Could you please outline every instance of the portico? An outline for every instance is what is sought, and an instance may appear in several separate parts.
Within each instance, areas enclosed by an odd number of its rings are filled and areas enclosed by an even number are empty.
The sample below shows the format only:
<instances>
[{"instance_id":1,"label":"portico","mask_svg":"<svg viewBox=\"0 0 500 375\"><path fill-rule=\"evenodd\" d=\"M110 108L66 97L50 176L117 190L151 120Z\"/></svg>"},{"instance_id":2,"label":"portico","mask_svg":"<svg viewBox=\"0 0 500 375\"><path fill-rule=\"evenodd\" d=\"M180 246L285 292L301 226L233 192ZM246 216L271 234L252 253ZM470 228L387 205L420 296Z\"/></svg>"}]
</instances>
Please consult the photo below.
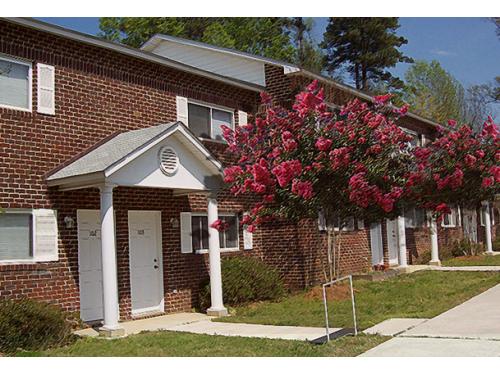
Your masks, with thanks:
<instances>
[{"instance_id":1,"label":"portico","mask_svg":"<svg viewBox=\"0 0 500 375\"><path fill-rule=\"evenodd\" d=\"M221 187L222 165L182 123L177 122L118 134L83 153L64 166L53 172L47 179L48 186L56 186L61 190L77 190L92 187L99 187L100 201L100 209L96 218L100 223L100 246L102 281L102 333L109 336L121 334L120 319L116 228L114 202L114 191L119 187L134 187L164 189L170 190L173 196L180 196L192 193L204 194L207 198L206 204L209 224L218 218L217 193ZM163 277L159 285L159 299L155 299L155 291L150 291L149 285L155 286L156 271L162 275L164 271L160 253L157 257L155 251L157 246L161 249L161 214L155 216L154 211L129 211L128 228L129 233L130 279L132 286L132 312L146 310L158 306L158 311L163 310ZM209 252L209 271L211 286L211 308L207 311L211 315L226 315L227 311L223 304L220 262L219 233L216 229L210 227L208 248ZM82 297L82 283L79 290ZM134 247L139 250L134 253Z\"/></svg>"}]
</instances>

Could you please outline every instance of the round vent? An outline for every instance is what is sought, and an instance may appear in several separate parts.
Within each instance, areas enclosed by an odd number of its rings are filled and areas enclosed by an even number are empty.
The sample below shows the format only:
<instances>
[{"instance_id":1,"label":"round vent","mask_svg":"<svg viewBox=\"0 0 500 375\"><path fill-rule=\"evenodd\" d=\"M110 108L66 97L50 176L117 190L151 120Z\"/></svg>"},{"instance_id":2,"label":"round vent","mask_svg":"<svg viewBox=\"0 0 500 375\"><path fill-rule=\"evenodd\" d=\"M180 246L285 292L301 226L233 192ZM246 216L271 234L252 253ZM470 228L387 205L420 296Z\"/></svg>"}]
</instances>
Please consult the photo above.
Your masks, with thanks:
<instances>
[{"instance_id":1,"label":"round vent","mask_svg":"<svg viewBox=\"0 0 500 375\"><path fill-rule=\"evenodd\" d=\"M161 170L167 175L172 175L177 171L178 167L178 157L174 149L170 147L164 147L160 149L159 156L159 161Z\"/></svg>"}]
</instances>

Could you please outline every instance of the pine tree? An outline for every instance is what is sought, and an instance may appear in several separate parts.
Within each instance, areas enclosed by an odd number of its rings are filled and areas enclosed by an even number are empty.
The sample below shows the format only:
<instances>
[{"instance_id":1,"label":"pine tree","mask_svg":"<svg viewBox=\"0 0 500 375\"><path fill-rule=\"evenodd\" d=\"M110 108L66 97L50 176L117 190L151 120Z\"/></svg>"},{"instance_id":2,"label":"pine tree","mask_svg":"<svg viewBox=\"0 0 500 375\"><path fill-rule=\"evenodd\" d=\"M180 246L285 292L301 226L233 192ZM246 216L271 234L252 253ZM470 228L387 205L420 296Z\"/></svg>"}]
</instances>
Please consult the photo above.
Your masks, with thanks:
<instances>
[{"instance_id":1,"label":"pine tree","mask_svg":"<svg viewBox=\"0 0 500 375\"><path fill-rule=\"evenodd\" d=\"M403 81L393 75L386 69L394 66L399 62L414 62L411 58L404 55L398 48L407 43L405 38L397 35L396 30L400 27L398 18L337 18L331 17L325 31L322 46L326 51L326 67L329 72L333 73L345 67L354 80L356 88L364 90L370 90L370 86L382 82L391 87L400 88L404 85Z\"/></svg>"}]
</instances>

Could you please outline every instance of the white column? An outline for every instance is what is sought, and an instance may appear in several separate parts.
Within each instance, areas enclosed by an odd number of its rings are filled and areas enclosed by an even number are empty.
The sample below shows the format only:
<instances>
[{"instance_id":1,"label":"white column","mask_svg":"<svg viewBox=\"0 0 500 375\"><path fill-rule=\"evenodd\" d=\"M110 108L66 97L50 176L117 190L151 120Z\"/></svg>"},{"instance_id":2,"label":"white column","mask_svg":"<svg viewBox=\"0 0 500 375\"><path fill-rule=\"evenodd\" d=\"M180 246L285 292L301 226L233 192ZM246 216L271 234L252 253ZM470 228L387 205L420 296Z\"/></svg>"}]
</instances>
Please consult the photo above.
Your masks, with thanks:
<instances>
[{"instance_id":1,"label":"white column","mask_svg":"<svg viewBox=\"0 0 500 375\"><path fill-rule=\"evenodd\" d=\"M211 224L215 222L218 218L218 208L215 194L213 194L208 197L208 217L209 251L210 280L211 294L211 307L207 310L207 314L213 316L224 316L228 314L227 310L223 304L222 282L221 271L220 250L219 237L219 233L217 229L211 227Z\"/></svg>"},{"instance_id":2,"label":"white column","mask_svg":"<svg viewBox=\"0 0 500 375\"><path fill-rule=\"evenodd\" d=\"M406 238L405 231L405 220L404 216L398 216L397 221L398 232L399 250L399 266L402 267L408 267L407 258Z\"/></svg>"},{"instance_id":3,"label":"white column","mask_svg":"<svg viewBox=\"0 0 500 375\"><path fill-rule=\"evenodd\" d=\"M113 191L114 185L103 184L100 188L101 221L102 273L104 319L103 330L110 331L121 330L118 323L119 317L118 289L117 280L117 270L116 249L115 230L113 200Z\"/></svg>"},{"instance_id":4,"label":"white column","mask_svg":"<svg viewBox=\"0 0 500 375\"><path fill-rule=\"evenodd\" d=\"M429 263L430 265L439 266L441 265L440 258L439 260L438 240L438 233L437 222L435 217L431 216L430 221L430 225L431 247L431 259Z\"/></svg>"},{"instance_id":5,"label":"white column","mask_svg":"<svg viewBox=\"0 0 500 375\"><path fill-rule=\"evenodd\" d=\"M484 217L485 231L485 239L486 253L488 254L492 254L493 252L492 246L491 225L491 220L490 213L489 202L483 202Z\"/></svg>"}]
</instances>

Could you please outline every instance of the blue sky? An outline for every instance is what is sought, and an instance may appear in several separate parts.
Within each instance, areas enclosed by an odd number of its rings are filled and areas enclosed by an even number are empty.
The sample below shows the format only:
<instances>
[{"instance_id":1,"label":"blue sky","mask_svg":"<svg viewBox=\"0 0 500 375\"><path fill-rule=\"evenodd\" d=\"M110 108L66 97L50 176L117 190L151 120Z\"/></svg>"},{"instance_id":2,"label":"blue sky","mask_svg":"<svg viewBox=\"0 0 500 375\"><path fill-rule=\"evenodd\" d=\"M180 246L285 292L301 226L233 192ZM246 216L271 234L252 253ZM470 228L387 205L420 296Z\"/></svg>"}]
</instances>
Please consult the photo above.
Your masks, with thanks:
<instances>
[{"instance_id":1,"label":"blue sky","mask_svg":"<svg viewBox=\"0 0 500 375\"><path fill-rule=\"evenodd\" d=\"M495 26L485 18L400 18L401 26L397 33L408 39L408 44L401 48L405 54L416 59L431 60L436 59L465 86L491 81L494 77L500 75L500 42L495 33ZM99 32L98 18L38 18L44 21L94 35ZM315 18L314 38L321 40L328 18ZM391 71L402 78L408 66L408 64L399 64Z\"/></svg>"}]
</instances>

